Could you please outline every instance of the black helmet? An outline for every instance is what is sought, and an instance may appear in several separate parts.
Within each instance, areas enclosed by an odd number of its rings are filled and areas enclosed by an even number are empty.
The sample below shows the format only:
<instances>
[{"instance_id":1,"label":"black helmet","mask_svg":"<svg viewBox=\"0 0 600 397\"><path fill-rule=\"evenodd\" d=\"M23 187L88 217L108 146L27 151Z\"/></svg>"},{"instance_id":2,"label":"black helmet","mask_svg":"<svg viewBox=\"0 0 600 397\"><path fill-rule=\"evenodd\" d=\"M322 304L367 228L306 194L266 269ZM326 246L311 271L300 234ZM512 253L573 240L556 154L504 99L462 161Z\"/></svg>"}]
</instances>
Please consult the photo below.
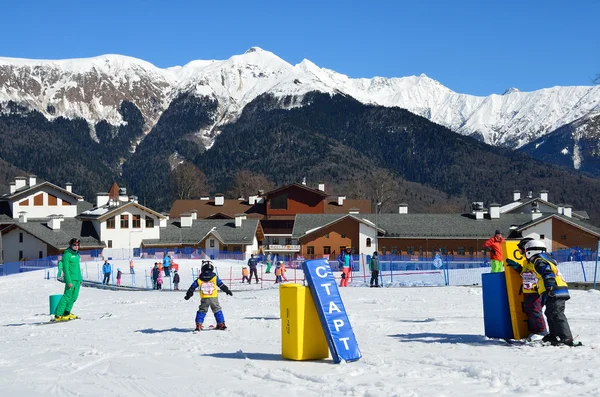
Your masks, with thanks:
<instances>
[{"instance_id":1,"label":"black helmet","mask_svg":"<svg viewBox=\"0 0 600 397\"><path fill-rule=\"evenodd\" d=\"M214 271L214 267L211 261L205 260L206 261L202 261L202 263L201 272L206 273L212 272Z\"/></svg>"},{"instance_id":2,"label":"black helmet","mask_svg":"<svg viewBox=\"0 0 600 397\"><path fill-rule=\"evenodd\" d=\"M378 256L378 252L376 250L374 253L373 251L373 256L376 257Z\"/></svg>"}]
</instances>

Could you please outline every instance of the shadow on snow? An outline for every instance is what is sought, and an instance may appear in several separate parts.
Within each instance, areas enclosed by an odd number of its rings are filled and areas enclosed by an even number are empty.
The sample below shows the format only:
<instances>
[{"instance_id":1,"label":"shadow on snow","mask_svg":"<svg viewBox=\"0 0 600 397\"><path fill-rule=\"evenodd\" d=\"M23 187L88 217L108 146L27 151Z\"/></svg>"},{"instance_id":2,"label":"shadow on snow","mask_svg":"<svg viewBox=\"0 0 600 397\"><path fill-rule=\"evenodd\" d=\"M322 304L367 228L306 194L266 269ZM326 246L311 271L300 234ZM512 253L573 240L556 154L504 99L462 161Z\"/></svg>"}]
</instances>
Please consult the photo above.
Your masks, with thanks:
<instances>
[{"instance_id":1,"label":"shadow on snow","mask_svg":"<svg viewBox=\"0 0 600 397\"><path fill-rule=\"evenodd\" d=\"M189 333L193 331L193 328L181 328L173 327L175 328L163 329L156 329L150 328L137 330L134 332L138 332L146 334L153 334L157 333L174 332L185 333Z\"/></svg>"},{"instance_id":2,"label":"shadow on snow","mask_svg":"<svg viewBox=\"0 0 600 397\"><path fill-rule=\"evenodd\" d=\"M389 337L398 338L402 342L440 343L453 344L487 345L494 344L505 344L505 342L498 340L490 339L483 335L461 334L428 333L416 333L414 334L402 334L388 335Z\"/></svg>"}]
</instances>

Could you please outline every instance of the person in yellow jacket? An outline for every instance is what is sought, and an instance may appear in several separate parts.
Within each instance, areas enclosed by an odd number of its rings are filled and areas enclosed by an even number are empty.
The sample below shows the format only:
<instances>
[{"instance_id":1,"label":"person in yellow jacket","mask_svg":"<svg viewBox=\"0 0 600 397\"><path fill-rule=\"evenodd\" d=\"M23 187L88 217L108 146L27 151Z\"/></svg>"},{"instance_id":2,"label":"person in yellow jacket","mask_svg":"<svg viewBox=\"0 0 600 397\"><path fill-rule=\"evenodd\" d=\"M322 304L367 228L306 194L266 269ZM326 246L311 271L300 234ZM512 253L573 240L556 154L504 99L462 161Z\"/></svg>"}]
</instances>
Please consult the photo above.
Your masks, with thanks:
<instances>
[{"instance_id":1,"label":"person in yellow jacket","mask_svg":"<svg viewBox=\"0 0 600 397\"><path fill-rule=\"evenodd\" d=\"M80 239L72 238L69 242L69 246L64 252L61 260L65 287L63 295L56 308L54 314L54 321L66 321L78 318L75 314L71 313L72 308L78 297L82 280L82 276L80 266L80 260L79 249Z\"/></svg>"},{"instance_id":2,"label":"person in yellow jacket","mask_svg":"<svg viewBox=\"0 0 600 397\"><path fill-rule=\"evenodd\" d=\"M200 292L201 302L195 318L196 325L195 332L201 331L203 328L203 322L210 306L217 322L216 329L223 330L227 328L225 324L224 316L218 298L218 292L217 287L228 295L232 296L233 294L214 272L214 267L211 261L205 260L201 268L201 273L196 281L194 281L187 291L184 299L189 300L193 295L195 290L199 288Z\"/></svg>"},{"instance_id":3,"label":"person in yellow jacket","mask_svg":"<svg viewBox=\"0 0 600 397\"><path fill-rule=\"evenodd\" d=\"M548 322L549 334L542 339L545 342L549 342L553 345L581 346L581 342L574 342L568 321L564 313L566 301L570 299L567 283L558 269L558 265L546 252L546 247L544 241L533 239L524 243L524 247L526 262L525 267L535 275L535 282L537 282L537 290L542 299L542 303L546 306L545 313ZM517 262L507 260L508 265L513 266Z\"/></svg>"}]
</instances>

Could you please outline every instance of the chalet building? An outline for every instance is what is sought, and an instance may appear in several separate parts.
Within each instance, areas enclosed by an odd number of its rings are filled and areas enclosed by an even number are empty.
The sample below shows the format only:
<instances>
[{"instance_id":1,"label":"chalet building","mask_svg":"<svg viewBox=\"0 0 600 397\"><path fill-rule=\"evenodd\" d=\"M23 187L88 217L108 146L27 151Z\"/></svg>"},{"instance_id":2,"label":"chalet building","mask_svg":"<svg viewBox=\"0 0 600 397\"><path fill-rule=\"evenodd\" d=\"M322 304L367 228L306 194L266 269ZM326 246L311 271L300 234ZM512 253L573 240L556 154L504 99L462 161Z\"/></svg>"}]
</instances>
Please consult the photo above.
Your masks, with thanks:
<instances>
[{"instance_id":1,"label":"chalet building","mask_svg":"<svg viewBox=\"0 0 600 397\"><path fill-rule=\"evenodd\" d=\"M247 257L258 250L259 246L258 242L264 240L264 234L258 219L248 219L245 214L239 214L232 219L197 219L195 213L183 213L179 219L167 220L164 228L160 229L160 238L154 239L144 239L141 244L142 248L159 249L186 248L201 249L211 257L216 257L221 252L243 253Z\"/></svg>"},{"instance_id":2,"label":"chalet building","mask_svg":"<svg viewBox=\"0 0 600 397\"><path fill-rule=\"evenodd\" d=\"M1 261L14 262L26 259L37 259L59 254L67 248L69 240L74 237L81 239L81 250L102 249L104 245L99 241L97 233L93 229L76 219L77 214L90 208L92 204L85 201L82 196L73 193L72 184L67 183L64 189L49 182L38 182L37 177L32 175L27 178L23 177L16 177L14 182L10 182L10 192L0 197L0 239L2 251Z\"/></svg>"},{"instance_id":3,"label":"chalet building","mask_svg":"<svg viewBox=\"0 0 600 397\"><path fill-rule=\"evenodd\" d=\"M325 185L321 183L317 189L301 184L294 183L273 190L266 193L261 192L246 199L224 199L223 195L217 194L213 200L206 198L199 200L178 200L173 204L169 216L178 218L183 213L195 210L198 218L211 219L233 219L236 214L245 214L248 219L259 219L264 238L259 241L258 250L279 254L293 254L300 253L300 244L292 235L296 214L328 214L371 213L371 205L370 200L347 200L345 196L329 197L325 190Z\"/></svg>"},{"instance_id":4,"label":"chalet building","mask_svg":"<svg viewBox=\"0 0 600 397\"><path fill-rule=\"evenodd\" d=\"M520 190L514 190L513 193L513 202L512 202L500 207L500 214L513 213L530 213L532 208L536 208L543 213L553 213L562 214L580 220L588 220L589 216L586 211L581 210L573 211L571 205L567 204L555 204L549 201L549 191L545 190L541 191L538 197L533 197L533 191L528 192L527 196L523 197L522 198Z\"/></svg>"},{"instance_id":5,"label":"chalet building","mask_svg":"<svg viewBox=\"0 0 600 397\"><path fill-rule=\"evenodd\" d=\"M600 229L575 218L560 214L543 214L536 208L529 213L508 213L500 215L499 204L492 204L489 211L477 206L471 214L409 214L405 204L400 208L398 214L377 214L315 215L301 214L297 215L292 236L301 244L301 254L306 258L328 256L333 257L339 254L342 247L351 246L355 254L371 254L375 251L385 254L389 253L419 256L431 256L436 252L465 257L480 257L485 255L482 245L499 228L507 238L517 238L532 234L547 242L548 250L552 251L571 246L595 249L600 238Z\"/></svg>"}]
</instances>

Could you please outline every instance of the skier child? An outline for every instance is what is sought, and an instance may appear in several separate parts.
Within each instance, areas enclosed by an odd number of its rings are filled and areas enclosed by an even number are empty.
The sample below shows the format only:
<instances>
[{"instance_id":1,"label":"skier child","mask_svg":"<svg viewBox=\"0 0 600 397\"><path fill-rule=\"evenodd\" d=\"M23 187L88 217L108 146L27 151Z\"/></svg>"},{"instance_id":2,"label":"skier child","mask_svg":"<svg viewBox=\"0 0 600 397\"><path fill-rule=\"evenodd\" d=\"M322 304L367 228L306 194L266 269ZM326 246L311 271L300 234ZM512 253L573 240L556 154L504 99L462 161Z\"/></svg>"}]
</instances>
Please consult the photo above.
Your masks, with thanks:
<instances>
[{"instance_id":1,"label":"skier child","mask_svg":"<svg viewBox=\"0 0 600 397\"><path fill-rule=\"evenodd\" d=\"M543 306L542 297L539 293L538 280L532 265L526 261L523 266L511 259L507 259L506 263L518 272L522 278L522 285L521 289L524 299L524 303L523 310L526 314L528 327L530 335L525 339L530 342L541 341L548 334L545 321L543 314ZM524 258L526 256L525 245L530 241L535 239L528 237L522 239L518 244L519 251Z\"/></svg>"},{"instance_id":2,"label":"skier child","mask_svg":"<svg viewBox=\"0 0 600 397\"><path fill-rule=\"evenodd\" d=\"M179 290L179 287L180 277L177 270L175 270L174 273L173 281L174 285L174 290Z\"/></svg>"},{"instance_id":3,"label":"skier child","mask_svg":"<svg viewBox=\"0 0 600 397\"><path fill-rule=\"evenodd\" d=\"M242 283L245 283L243 282L248 281L249 284L250 282L249 275L249 271L247 267L245 265L242 269Z\"/></svg>"},{"instance_id":4,"label":"skier child","mask_svg":"<svg viewBox=\"0 0 600 397\"><path fill-rule=\"evenodd\" d=\"M157 290L162 290L163 279L162 272L159 272L157 278L156 282L157 284Z\"/></svg>"},{"instance_id":5,"label":"skier child","mask_svg":"<svg viewBox=\"0 0 600 397\"><path fill-rule=\"evenodd\" d=\"M122 273L119 267L117 270L117 277L116 275L117 282L117 286L120 286L121 284L121 279Z\"/></svg>"},{"instance_id":6,"label":"skier child","mask_svg":"<svg viewBox=\"0 0 600 397\"><path fill-rule=\"evenodd\" d=\"M283 263L282 261L278 261L275 268L275 277L276 275L275 283L283 283L282 278L283 272L282 274L284 267L283 268Z\"/></svg>"},{"instance_id":7,"label":"skier child","mask_svg":"<svg viewBox=\"0 0 600 397\"><path fill-rule=\"evenodd\" d=\"M581 346L581 342L574 342L572 334L566 317L564 313L565 307L565 303L570 297L568 290L568 286L558 269L557 264L551 257L546 254L546 247L543 241L534 239L525 243L524 246L526 261L526 265L535 274L538 285L538 291L546 307L545 314L548 322L549 334L543 337L543 341L555 345ZM507 262L512 266L514 261Z\"/></svg>"},{"instance_id":8,"label":"skier child","mask_svg":"<svg viewBox=\"0 0 600 397\"><path fill-rule=\"evenodd\" d=\"M199 287L200 296L201 300L199 308L196 314L195 322L196 324L195 332L200 332L203 328L203 322L210 306L217 322L216 329L225 331L226 327L224 317L218 298L218 292L217 287L228 295L232 296L233 294L214 272L214 267L211 261L207 260L203 260L200 274L197 280L194 281L187 291L184 299L188 300L192 297L195 290Z\"/></svg>"}]
</instances>

